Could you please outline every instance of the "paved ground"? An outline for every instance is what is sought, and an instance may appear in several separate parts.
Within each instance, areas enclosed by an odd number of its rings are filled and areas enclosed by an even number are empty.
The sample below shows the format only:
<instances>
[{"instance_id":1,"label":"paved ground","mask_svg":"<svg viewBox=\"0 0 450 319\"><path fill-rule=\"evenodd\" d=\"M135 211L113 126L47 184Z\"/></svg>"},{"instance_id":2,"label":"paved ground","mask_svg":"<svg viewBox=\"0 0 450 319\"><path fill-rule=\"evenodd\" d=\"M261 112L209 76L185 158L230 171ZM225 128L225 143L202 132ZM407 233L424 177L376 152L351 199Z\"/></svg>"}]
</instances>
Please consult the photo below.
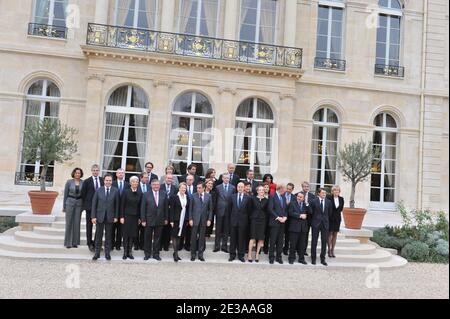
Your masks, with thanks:
<instances>
[{"instance_id":1,"label":"paved ground","mask_svg":"<svg viewBox=\"0 0 450 319\"><path fill-rule=\"evenodd\" d=\"M184 261L178 264L112 264L105 262L79 262L72 264L61 261L27 260L0 257L0 298L223 298L389 298L449 298L449 265L409 264L404 268L393 270L384 270L379 273L379 288L370 288L366 286L377 286L377 272L360 270L327 270L299 269L291 270L285 267L254 265L254 269L236 264L224 265L205 264L197 262ZM79 271L79 282L75 275Z\"/></svg>"}]
</instances>

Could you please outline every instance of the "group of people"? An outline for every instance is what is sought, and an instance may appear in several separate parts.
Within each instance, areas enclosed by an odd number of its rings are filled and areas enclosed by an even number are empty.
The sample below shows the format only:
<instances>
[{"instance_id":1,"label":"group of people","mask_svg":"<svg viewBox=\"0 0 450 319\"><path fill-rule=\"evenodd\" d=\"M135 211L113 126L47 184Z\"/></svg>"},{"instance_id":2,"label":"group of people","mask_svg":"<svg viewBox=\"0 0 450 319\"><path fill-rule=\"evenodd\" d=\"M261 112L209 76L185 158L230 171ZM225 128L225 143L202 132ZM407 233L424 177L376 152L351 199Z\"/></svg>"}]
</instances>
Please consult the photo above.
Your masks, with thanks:
<instances>
[{"instance_id":1,"label":"group of people","mask_svg":"<svg viewBox=\"0 0 450 319\"><path fill-rule=\"evenodd\" d=\"M94 254L93 260L99 259L104 236L104 250L106 259L111 260L110 252L114 249L119 250L123 247L123 259L134 259L132 250L144 250L145 261L151 258L161 261L160 250L168 251L171 243L173 247L173 258L176 263L180 260L179 251L183 249L191 252L191 260L205 261L206 238L215 231L214 252L228 252L230 262L237 259L244 263L246 254L248 262L258 262L261 251L269 255L269 262L283 264L283 253L291 265L296 261L306 265L307 248L311 229L311 263L316 264L317 248L319 236L321 241L320 262L326 266L326 252L330 258L336 257L334 251L341 221L341 212L344 206L344 199L340 195L340 186L334 186L329 195L324 188L319 188L315 195L310 190L310 185L306 181L302 183L302 190L296 193L294 184L275 184L272 174L266 174L261 183L254 180L254 170L247 170L245 178L241 179L235 172L235 164L229 164L226 172L216 178L216 171L211 167L203 179L196 174L197 168L195 164L188 165L186 174L179 176L174 175L174 168L170 165L166 167L164 176L160 178L153 172L153 163L147 162L143 173L125 180L125 170L117 169L115 178L110 174L101 177L99 165L93 165L91 169L92 176L83 181L83 169L75 168L72 172L72 178L67 181L64 193L64 208L66 224L64 245L68 248L77 248L80 244L80 227L82 210L86 211L86 229L87 245ZM93 225L97 225L93 239Z\"/></svg>"}]
</instances>

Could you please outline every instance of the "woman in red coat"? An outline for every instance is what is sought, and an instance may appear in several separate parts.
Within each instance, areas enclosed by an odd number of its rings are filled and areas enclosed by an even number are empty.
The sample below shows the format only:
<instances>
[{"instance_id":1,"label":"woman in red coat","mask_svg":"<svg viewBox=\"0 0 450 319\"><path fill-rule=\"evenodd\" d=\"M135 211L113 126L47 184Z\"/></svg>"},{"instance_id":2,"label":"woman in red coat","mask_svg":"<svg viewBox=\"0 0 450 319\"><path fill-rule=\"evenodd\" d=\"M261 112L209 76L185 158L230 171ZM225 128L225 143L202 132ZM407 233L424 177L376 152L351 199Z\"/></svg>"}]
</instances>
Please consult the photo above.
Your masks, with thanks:
<instances>
[{"instance_id":1,"label":"woman in red coat","mask_svg":"<svg viewBox=\"0 0 450 319\"><path fill-rule=\"evenodd\" d=\"M276 193L276 189L277 185L274 183L273 182L273 176L270 174L265 174L263 178L263 182L265 182L269 184L270 188L269 196L271 196L275 194Z\"/></svg>"}]
</instances>

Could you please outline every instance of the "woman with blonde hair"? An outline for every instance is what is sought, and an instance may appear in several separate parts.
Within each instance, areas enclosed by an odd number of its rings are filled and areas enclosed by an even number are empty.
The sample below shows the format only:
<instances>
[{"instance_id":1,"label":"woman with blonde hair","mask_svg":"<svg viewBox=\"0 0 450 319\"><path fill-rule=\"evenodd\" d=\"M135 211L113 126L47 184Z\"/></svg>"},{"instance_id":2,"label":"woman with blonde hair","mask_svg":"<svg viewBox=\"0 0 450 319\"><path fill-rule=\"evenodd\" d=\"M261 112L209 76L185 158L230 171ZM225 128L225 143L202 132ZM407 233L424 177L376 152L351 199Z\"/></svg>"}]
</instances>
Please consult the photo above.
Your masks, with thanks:
<instances>
[{"instance_id":1,"label":"woman with blonde hair","mask_svg":"<svg viewBox=\"0 0 450 319\"><path fill-rule=\"evenodd\" d=\"M161 176L160 180L160 184L162 185L165 184L165 180L167 175L172 175L173 177L172 185L178 188L179 184L178 176L175 175L175 170L173 166L169 164L165 169L165 175Z\"/></svg>"},{"instance_id":2,"label":"woman with blonde hair","mask_svg":"<svg viewBox=\"0 0 450 319\"><path fill-rule=\"evenodd\" d=\"M331 195L327 196L332 203L332 213L329 219L329 226L328 249L328 256L331 258L336 258L334 251L337 239L337 235L340 229L341 219L341 213L344 207L344 198L339 195L341 191L339 185L332 186Z\"/></svg>"}]
</instances>

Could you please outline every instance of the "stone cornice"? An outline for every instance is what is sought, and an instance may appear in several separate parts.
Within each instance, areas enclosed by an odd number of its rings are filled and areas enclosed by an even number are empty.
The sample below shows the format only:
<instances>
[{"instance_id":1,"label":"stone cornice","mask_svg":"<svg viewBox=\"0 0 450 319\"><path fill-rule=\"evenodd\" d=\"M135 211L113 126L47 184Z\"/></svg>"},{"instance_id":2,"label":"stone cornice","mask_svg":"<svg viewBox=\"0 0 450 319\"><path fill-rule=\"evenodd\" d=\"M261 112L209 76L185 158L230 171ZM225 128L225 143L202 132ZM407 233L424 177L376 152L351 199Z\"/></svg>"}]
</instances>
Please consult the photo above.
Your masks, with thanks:
<instances>
[{"instance_id":1,"label":"stone cornice","mask_svg":"<svg viewBox=\"0 0 450 319\"><path fill-rule=\"evenodd\" d=\"M83 45L81 47L87 58L100 58L115 59L120 61L137 62L141 62L154 64L169 65L208 70L216 70L232 72L238 72L250 74L255 76L292 78L294 80L300 79L303 74L303 70L294 68L285 68L270 66L264 66L256 64L246 64L220 60L208 59L202 59L193 57L165 54L150 52L133 52L121 49L96 47L94 46Z\"/></svg>"}]
</instances>

